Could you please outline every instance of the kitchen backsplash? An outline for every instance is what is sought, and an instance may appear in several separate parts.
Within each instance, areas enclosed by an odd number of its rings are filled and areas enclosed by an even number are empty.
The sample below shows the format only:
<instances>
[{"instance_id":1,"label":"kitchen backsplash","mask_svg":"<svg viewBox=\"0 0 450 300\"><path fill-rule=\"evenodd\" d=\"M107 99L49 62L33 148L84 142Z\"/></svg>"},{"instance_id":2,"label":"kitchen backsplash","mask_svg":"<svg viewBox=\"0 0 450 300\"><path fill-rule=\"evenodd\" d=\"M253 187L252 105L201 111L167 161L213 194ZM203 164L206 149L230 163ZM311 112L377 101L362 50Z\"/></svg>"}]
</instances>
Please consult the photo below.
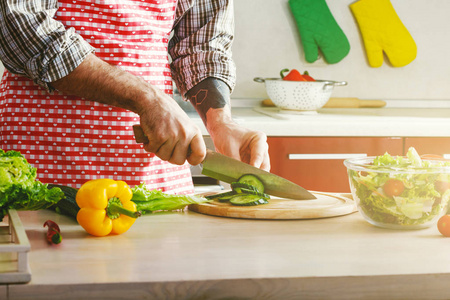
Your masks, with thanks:
<instances>
[{"instance_id":1,"label":"kitchen backsplash","mask_svg":"<svg viewBox=\"0 0 450 300\"><path fill-rule=\"evenodd\" d=\"M277 77L282 68L294 68L309 71L315 78L343 81L348 81L348 86L334 88L333 97L357 97L365 99L429 99L450 100L450 20L448 16L450 9L450 0L390 0L399 17L412 36L417 46L417 58L405 67L393 67L385 57L383 65L377 69L369 66L358 25L349 7L355 1L347 0L326 0L329 9L349 40L351 48L349 54L337 64L327 64L322 59L312 63L306 62L296 25L289 7L287 0L235 0L236 24L236 36L234 46L234 58L236 62L238 80L233 96L237 98L266 97L264 85L253 81L253 77Z\"/></svg>"},{"instance_id":2,"label":"kitchen backsplash","mask_svg":"<svg viewBox=\"0 0 450 300\"><path fill-rule=\"evenodd\" d=\"M363 99L406 100L425 100L429 99L450 100L450 20L448 16L450 9L450 0L391 0L393 7L415 41L418 50L416 59L404 67L393 67L385 56L383 66L375 68L369 66L358 25L349 7L353 0L327 0L328 7L350 42L350 52L344 59L335 64L327 64L322 58L312 64L306 62L297 28L288 4L288 0L235 0L236 26L236 34L233 48L237 71L237 84L233 95L234 99L259 98L267 98L264 84L254 82L253 77L278 77L281 69L285 68L307 70L314 78L342 81L348 81L348 86L336 87L332 97L358 97Z\"/></svg>"}]
</instances>

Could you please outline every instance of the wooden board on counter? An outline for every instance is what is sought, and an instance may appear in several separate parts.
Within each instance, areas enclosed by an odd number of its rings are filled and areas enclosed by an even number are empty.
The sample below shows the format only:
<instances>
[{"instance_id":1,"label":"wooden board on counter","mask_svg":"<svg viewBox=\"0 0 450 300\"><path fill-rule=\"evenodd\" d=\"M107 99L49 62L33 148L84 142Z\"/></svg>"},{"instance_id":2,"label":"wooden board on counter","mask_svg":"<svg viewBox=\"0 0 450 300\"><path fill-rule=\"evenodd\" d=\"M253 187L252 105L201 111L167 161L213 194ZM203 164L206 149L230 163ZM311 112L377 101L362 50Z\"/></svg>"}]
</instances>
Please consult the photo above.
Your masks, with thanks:
<instances>
[{"instance_id":1,"label":"wooden board on counter","mask_svg":"<svg viewBox=\"0 0 450 300\"><path fill-rule=\"evenodd\" d=\"M30 244L23 225L15 209L10 209L4 221L0 223L0 284L11 283L25 283L31 281L31 273L28 261L28 253L31 249Z\"/></svg>"},{"instance_id":2,"label":"wooden board on counter","mask_svg":"<svg viewBox=\"0 0 450 300\"><path fill-rule=\"evenodd\" d=\"M318 199L310 200L295 200L273 197L269 200L269 204L253 206L236 206L226 202L220 202L215 200L207 203L197 204L189 206L189 210L208 215L233 218L256 219L288 220L291 219L312 219L333 217L340 216L352 213L356 211L355 204L351 197L351 194L340 194L332 193L312 192Z\"/></svg>"}]
</instances>

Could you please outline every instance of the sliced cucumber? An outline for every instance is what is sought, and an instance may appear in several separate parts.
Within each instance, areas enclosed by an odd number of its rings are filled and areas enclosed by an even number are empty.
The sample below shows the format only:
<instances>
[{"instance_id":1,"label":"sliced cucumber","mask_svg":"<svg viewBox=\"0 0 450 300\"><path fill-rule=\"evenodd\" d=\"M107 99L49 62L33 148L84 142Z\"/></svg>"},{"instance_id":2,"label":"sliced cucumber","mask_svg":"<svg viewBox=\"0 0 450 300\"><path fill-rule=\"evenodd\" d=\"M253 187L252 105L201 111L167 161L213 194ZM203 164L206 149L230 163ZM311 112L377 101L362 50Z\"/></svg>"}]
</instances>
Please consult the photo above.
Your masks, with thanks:
<instances>
[{"instance_id":1,"label":"sliced cucumber","mask_svg":"<svg viewBox=\"0 0 450 300\"><path fill-rule=\"evenodd\" d=\"M236 195L236 193L232 191L229 195L225 195L219 198L218 199L219 202L227 202Z\"/></svg>"},{"instance_id":2,"label":"sliced cucumber","mask_svg":"<svg viewBox=\"0 0 450 300\"><path fill-rule=\"evenodd\" d=\"M251 190L243 188L239 189L241 190L240 193L244 194L255 195L265 199L270 199L270 195L269 195L265 193L260 193L259 191Z\"/></svg>"},{"instance_id":3,"label":"sliced cucumber","mask_svg":"<svg viewBox=\"0 0 450 300\"><path fill-rule=\"evenodd\" d=\"M212 195L205 197L208 199L216 199L220 202L225 202L229 201L232 205L247 206L251 206L265 204L269 203L270 196L264 192L264 186L261 180L257 176L250 174L246 174L241 176L237 182L231 183L232 192L230 191L218 194Z\"/></svg>"},{"instance_id":4,"label":"sliced cucumber","mask_svg":"<svg viewBox=\"0 0 450 300\"><path fill-rule=\"evenodd\" d=\"M239 183L244 183L254 187L261 193L264 193L264 185L260 179L255 175L251 174L244 174L246 175L242 175L238 180Z\"/></svg>"},{"instance_id":5,"label":"sliced cucumber","mask_svg":"<svg viewBox=\"0 0 450 300\"><path fill-rule=\"evenodd\" d=\"M258 205L265 204L269 203L266 199L262 198L257 195L249 194L239 194L241 195L236 195L230 199L230 203L234 205L241 206L253 206Z\"/></svg>"},{"instance_id":6,"label":"sliced cucumber","mask_svg":"<svg viewBox=\"0 0 450 300\"><path fill-rule=\"evenodd\" d=\"M236 192L237 193L241 193L242 191L242 189L248 190L252 190L258 192L259 190L255 187L251 185L246 183L234 182L230 184L232 185L231 186L232 190Z\"/></svg>"},{"instance_id":7,"label":"sliced cucumber","mask_svg":"<svg viewBox=\"0 0 450 300\"><path fill-rule=\"evenodd\" d=\"M205 198L210 200L213 199L218 199L226 197L230 197L235 195L237 193L233 191L228 191L226 192L225 192L217 194L210 195L205 197Z\"/></svg>"}]
</instances>

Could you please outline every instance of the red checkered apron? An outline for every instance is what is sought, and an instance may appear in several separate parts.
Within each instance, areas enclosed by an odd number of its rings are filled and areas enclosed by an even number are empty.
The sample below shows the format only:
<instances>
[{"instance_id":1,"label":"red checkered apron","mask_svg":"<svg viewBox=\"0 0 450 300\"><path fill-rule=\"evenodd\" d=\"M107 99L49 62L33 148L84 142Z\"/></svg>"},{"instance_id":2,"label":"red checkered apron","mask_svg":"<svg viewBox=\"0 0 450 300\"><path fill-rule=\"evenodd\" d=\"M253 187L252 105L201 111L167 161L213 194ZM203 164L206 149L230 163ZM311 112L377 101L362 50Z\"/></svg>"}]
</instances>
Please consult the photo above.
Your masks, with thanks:
<instances>
[{"instance_id":1,"label":"red checkered apron","mask_svg":"<svg viewBox=\"0 0 450 300\"><path fill-rule=\"evenodd\" d=\"M126 110L62 94L57 92L50 94L26 78L5 71L0 88L0 146L4 151L13 150L20 151L38 170L38 179L43 182L61 184L78 188L87 180L99 178L110 178L127 182L131 187L144 182L151 188L173 193L193 193L193 188L189 165L178 166L162 161L157 157L144 151L141 145L135 144L131 125L140 123L138 115ZM175 14L176 0L128 0L124 1L108 0L60 0L55 19L63 23L67 28L72 27L96 48L96 55L106 61L145 79L168 94L172 94L172 84L167 52L167 45Z\"/></svg>"}]
</instances>

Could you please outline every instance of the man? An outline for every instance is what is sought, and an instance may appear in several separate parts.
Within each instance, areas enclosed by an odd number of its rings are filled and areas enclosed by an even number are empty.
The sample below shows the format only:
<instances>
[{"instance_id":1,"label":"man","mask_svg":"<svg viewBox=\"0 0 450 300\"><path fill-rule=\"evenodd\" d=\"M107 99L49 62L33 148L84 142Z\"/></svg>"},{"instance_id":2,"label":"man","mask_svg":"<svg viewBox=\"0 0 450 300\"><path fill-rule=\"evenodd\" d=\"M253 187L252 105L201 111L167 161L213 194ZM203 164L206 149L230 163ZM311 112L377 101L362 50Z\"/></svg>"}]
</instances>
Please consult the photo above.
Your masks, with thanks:
<instances>
[{"instance_id":1,"label":"man","mask_svg":"<svg viewBox=\"0 0 450 300\"><path fill-rule=\"evenodd\" d=\"M232 121L229 101L235 78L235 71L231 56L234 23L232 0L130 0L126 1L106 0L5 0L0 2L0 56L6 70L1 83L0 104L0 149L21 151L38 170L38 179L44 182L63 184L78 187L89 179L104 177L125 181L132 186L144 182L150 187L176 193L193 193L188 162L194 166L205 158L206 150L200 131L170 96L172 92L171 73L181 93L191 101L199 113L214 142L217 151L264 169L270 169L266 137L263 133L242 128ZM134 143L132 125L137 123L141 125L150 142L144 146ZM169 65L168 50L173 61Z\"/></svg>"}]
</instances>

